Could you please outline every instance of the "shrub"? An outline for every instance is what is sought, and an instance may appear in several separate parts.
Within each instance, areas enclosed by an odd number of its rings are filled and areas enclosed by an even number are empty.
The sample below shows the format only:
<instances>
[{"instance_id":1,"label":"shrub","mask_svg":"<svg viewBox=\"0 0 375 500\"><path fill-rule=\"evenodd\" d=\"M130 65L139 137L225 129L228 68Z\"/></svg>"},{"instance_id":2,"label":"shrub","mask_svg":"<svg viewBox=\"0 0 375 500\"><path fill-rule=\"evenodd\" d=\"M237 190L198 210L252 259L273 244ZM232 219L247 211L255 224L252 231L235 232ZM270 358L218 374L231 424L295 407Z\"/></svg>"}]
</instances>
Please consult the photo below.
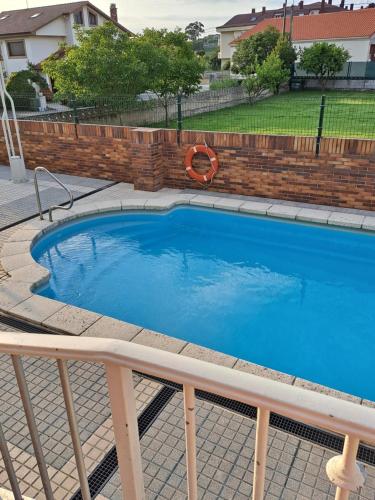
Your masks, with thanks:
<instances>
[{"instance_id":1,"label":"shrub","mask_svg":"<svg viewBox=\"0 0 375 500\"><path fill-rule=\"evenodd\" d=\"M230 70L231 66L231 65L230 61L226 61L223 65L223 70Z\"/></svg>"},{"instance_id":2,"label":"shrub","mask_svg":"<svg viewBox=\"0 0 375 500\"><path fill-rule=\"evenodd\" d=\"M37 83L40 87L42 89L48 88L47 82L37 71L30 67L30 69L12 73L8 76L6 87L9 93L13 96L35 96L35 91L30 82L29 81Z\"/></svg>"},{"instance_id":3,"label":"shrub","mask_svg":"<svg viewBox=\"0 0 375 500\"><path fill-rule=\"evenodd\" d=\"M218 90L230 88L237 87L239 84L238 80L228 78L224 79L218 80L213 80L210 84L210 90Z\"/></svg>"}]
</instances>

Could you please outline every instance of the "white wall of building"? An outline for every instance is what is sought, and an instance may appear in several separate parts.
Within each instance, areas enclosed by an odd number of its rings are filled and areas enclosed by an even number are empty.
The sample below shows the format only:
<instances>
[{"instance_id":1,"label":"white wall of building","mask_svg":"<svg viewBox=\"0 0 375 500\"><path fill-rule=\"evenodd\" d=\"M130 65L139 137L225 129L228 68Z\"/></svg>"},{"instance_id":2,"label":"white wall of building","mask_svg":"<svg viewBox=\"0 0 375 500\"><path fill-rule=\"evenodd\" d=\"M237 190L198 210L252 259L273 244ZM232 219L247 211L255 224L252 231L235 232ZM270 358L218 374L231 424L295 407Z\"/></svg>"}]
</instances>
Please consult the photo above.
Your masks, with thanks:
<instances>
[{"instance_id":1,"label":"white wall of building","mask_svg":"<svg viewBox=\"0 0 375 500\"><path fill-rule=\"evenodd\" d=\"M220 51L219 58L223 60L227 60L231 59L233 52L233 48L230 44L231 42L240 36L246 31L252 28L252 25L247 27L231 28L220 30Z\"/></svg>"},{"instance_id":2,"label":"white wall of building","mask_svg":"<svg viewBox=\"0 0 375 500\"><path fill-rule=\"evenodd\" d=\"M76 44L77 42L74 31L74 14L67 16L61 16L57 19L40 28L33 36L21 37L11 37L0 40L0 47L2 58L4 62L5 72L10 73L27 69L28 63L37 64L58 50L60 45L64 41L70 45ZM8 53L7 41L19 41L24 40L26 54L25 57L10 57ZM83 10L84 29L88 29L94 26L89 26L89 9L84 5ZM97 21L97 25L101 25L107 20L95 11L91 11L96 15Z\"/></svg>"},{"instance_id":3,"label":"white wall of building","mask_svg":"<svg viewBox=\"0 0 375 500\"><path fill-rule=\"evenodd\" d=\"M370 56L370 38L362 39L323 40L321 41L326 41L330 43L334 43L339 46L344 48L349 51L350 57L350 61L355 62L363 62L369 60ZM295 42L294 45L297 50L306 48L312 46L314 42L312 41L308 41L304 42Z\"/></svg>"}]
</instances>

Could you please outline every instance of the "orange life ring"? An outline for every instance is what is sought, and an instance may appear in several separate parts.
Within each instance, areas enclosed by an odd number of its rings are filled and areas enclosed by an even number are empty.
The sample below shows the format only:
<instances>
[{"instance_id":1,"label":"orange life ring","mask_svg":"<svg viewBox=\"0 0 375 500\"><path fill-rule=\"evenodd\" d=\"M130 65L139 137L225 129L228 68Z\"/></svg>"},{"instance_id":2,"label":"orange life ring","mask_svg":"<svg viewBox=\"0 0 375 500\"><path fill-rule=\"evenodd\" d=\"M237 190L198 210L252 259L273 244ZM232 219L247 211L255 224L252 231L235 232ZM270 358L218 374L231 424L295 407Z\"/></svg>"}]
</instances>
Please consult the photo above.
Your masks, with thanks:
<instances>
[{"instance_id":1,"label":"orange life ring","mask_svg":"<svg viewBox=\"0 0 375 500\"><path fill-rule=\"evenodd\" d=\"M205 183L211 181L218 171L219 167L218 159L216 153L210 148L206 145L196 145L189 148L185 157L185 167L186 171L191 178L201 183ZM211 167L207 174L203 175L195 171L192 165L193 157L198 153L203 153L207 155L211 163Z\"/></svg>"}]
</instances>

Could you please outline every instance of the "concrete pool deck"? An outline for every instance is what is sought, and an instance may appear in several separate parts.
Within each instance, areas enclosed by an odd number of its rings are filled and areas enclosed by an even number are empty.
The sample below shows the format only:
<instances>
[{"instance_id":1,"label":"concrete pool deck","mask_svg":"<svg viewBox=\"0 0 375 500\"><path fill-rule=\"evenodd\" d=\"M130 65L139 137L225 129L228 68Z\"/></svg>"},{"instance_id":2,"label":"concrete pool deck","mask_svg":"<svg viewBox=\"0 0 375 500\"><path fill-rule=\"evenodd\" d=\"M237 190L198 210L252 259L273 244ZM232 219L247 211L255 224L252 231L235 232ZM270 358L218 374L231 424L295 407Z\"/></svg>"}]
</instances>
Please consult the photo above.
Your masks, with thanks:
<instances>
[{"instance_id":1,"label":"concrete pool deck","mask_svg":"<svg viewBox=\"0 0 375 500\"><path fill-rule=\"evenodd\" d=\"M229 196L165 189L155 193L134 191L130 185L119 184L78 202L68 211L59 210L54 211L54 222L34 220L23 223L18 230L13 232L2 246L0 262L7 279L0 285L0 311L4 314L47 329L59 334L90 336L107 336L146 345L200 359L319 392L367 406L374 406L373 402L323 386L237 358L155 332L70 305L33 294L32 289L48 280L49 272L34 261L30 253L33 243L47 232L69 221L91 215L114 211L149 210L166 211L178 205L186 205L216 209L252 215L299 221L306 223L327 225L371 232L375 231L375 213L290 203L273 200L263 200L254 198Z\"/></svg>"},{"instance_id":2,"label":"concrete pool deck","mask_svg":"<svg viewBox=\"0 0 375 500\"><path fill-rule=\"evenodd\" d=\"M225 499L241 500L249 497L251 490L252 466L255 431L254 421L211 404L197 401L198 435L198 472L199 498L206 500ZM334 497L334 489L325 474L325 462L336 453L271 428L269 442L265 500L328 500ZM44 447L55 498L59 500L69 498L77 488L78 482L71 445L60 439L60 434L67 426L62 398L55 382L57 376L52 364L44 360L30 360L25 368L32 381L30 389ZM147 499L187 499L184 457L183 413L180 395L176 395L141 441ZM103 370L83 363L73 363L71 374L87 466L90 473L114 443L110 416L103 410L107 396L103 391ZM20 405L16 400L17 389L11 376L10 363L1 357L1 372L8 375L1 385L2 421L4 430L11 445L11 454L15 462L23 493L38 499L45 499L32 453L30 441L24 433L26 426ZM73 208L81 207L91 200L96 203L117 200L158 199L178 192L170 190L154 193L135 192L129 185L118 184L76 203ZM100 327L105 327L107 336L132 335L127 326L111 319L101 318L86 329L81 335L104 335ZM160 386L145 379L136 378L137 407L140 412L157 391ZM360 493L351 495L351 500L374 500L375 482L375 468L367 466L368 478ZM116 473L96 497L100 500L120 498L118 476ZM0 232L0 253L5 242L14 235L14 243L22 243L22 234L19 241L15 234L20 229L27 231L28 222ZM0 268L0 290L5 291L11 279L12 270L8 274ZM9 488L6 482L0 458L0 484ZM266 203L274 201L240 197L244 201ZM371 212L361 212L354 210L353 215L371 216ZM351 213L347 210L322 208L331 212ZM7 324L2 325L0 312L0 330L11 330ZM11 257L17 255L15 248L9 249ZM310 208L306 205L289 204L301 208ZM89 406L88 393L95 404ZM192 191L184 194L193 195L202 194ZM19 289L26 288L21 280ZM284 201L277 205L289 206ZM228 200L234 198L219 196Z\"/></svg>"}]
</instances>

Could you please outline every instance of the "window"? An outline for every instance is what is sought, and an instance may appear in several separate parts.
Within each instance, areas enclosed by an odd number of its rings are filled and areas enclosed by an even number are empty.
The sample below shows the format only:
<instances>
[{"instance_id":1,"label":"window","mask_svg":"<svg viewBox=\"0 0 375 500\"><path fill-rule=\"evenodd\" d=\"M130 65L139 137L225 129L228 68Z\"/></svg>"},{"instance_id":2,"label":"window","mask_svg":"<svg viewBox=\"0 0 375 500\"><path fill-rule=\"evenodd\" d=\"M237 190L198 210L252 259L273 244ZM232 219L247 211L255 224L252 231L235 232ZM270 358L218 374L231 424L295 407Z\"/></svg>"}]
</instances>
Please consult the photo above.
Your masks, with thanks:
<instances>
[{"instance_id":1,"label":"window","mask_svg":"<svg viewBox=\"0 0 375 500\"><path fill-rule=\"evenodd\" d=\"M37 13L36 13L30 16L31 18L35 18L39 16L40 16L41 13L39 12Z\"/></svg>"},{"instance_id":2,"label":"window","mask_svg":"<svg viewBox=\"0 0 375 500\"><path fill-rule=\"evenodd\" d=\"M7 45L9 57L26 57L26 52L25 45L23 40L19 40L21 41L13 41L7 42Z\"/></svg>"},{"instance_id":3,"label":"window","mask_svg":"<svg viewBox=\"0 0 375 500\"><path fill-rule=\"evenodd\" d=\"M275 18L279 18L283 17L283 14L282 13L278 13L274 15Z\"/></svg>"},{"instance_id":4,"label":"window","mask_svg":"<svg viewBox=\"0 0 375 500\"><path fill-rule=\"evenodd\" d=\"M92 26L96 26L98 24L97 15L90 11L88 12L89 18L89 25Z\"/></svg>"},{"instance_id":5,"label":"window","mask_svg":"<svg viewBox=\"0 0 375 500\"><path fill-rule=\"evenodd\" d=\"M74 14L74 23L79 25L83 25L84 24L83 19L83 12L81 11L79 11Z\"/></svg>"}]
</instances>

